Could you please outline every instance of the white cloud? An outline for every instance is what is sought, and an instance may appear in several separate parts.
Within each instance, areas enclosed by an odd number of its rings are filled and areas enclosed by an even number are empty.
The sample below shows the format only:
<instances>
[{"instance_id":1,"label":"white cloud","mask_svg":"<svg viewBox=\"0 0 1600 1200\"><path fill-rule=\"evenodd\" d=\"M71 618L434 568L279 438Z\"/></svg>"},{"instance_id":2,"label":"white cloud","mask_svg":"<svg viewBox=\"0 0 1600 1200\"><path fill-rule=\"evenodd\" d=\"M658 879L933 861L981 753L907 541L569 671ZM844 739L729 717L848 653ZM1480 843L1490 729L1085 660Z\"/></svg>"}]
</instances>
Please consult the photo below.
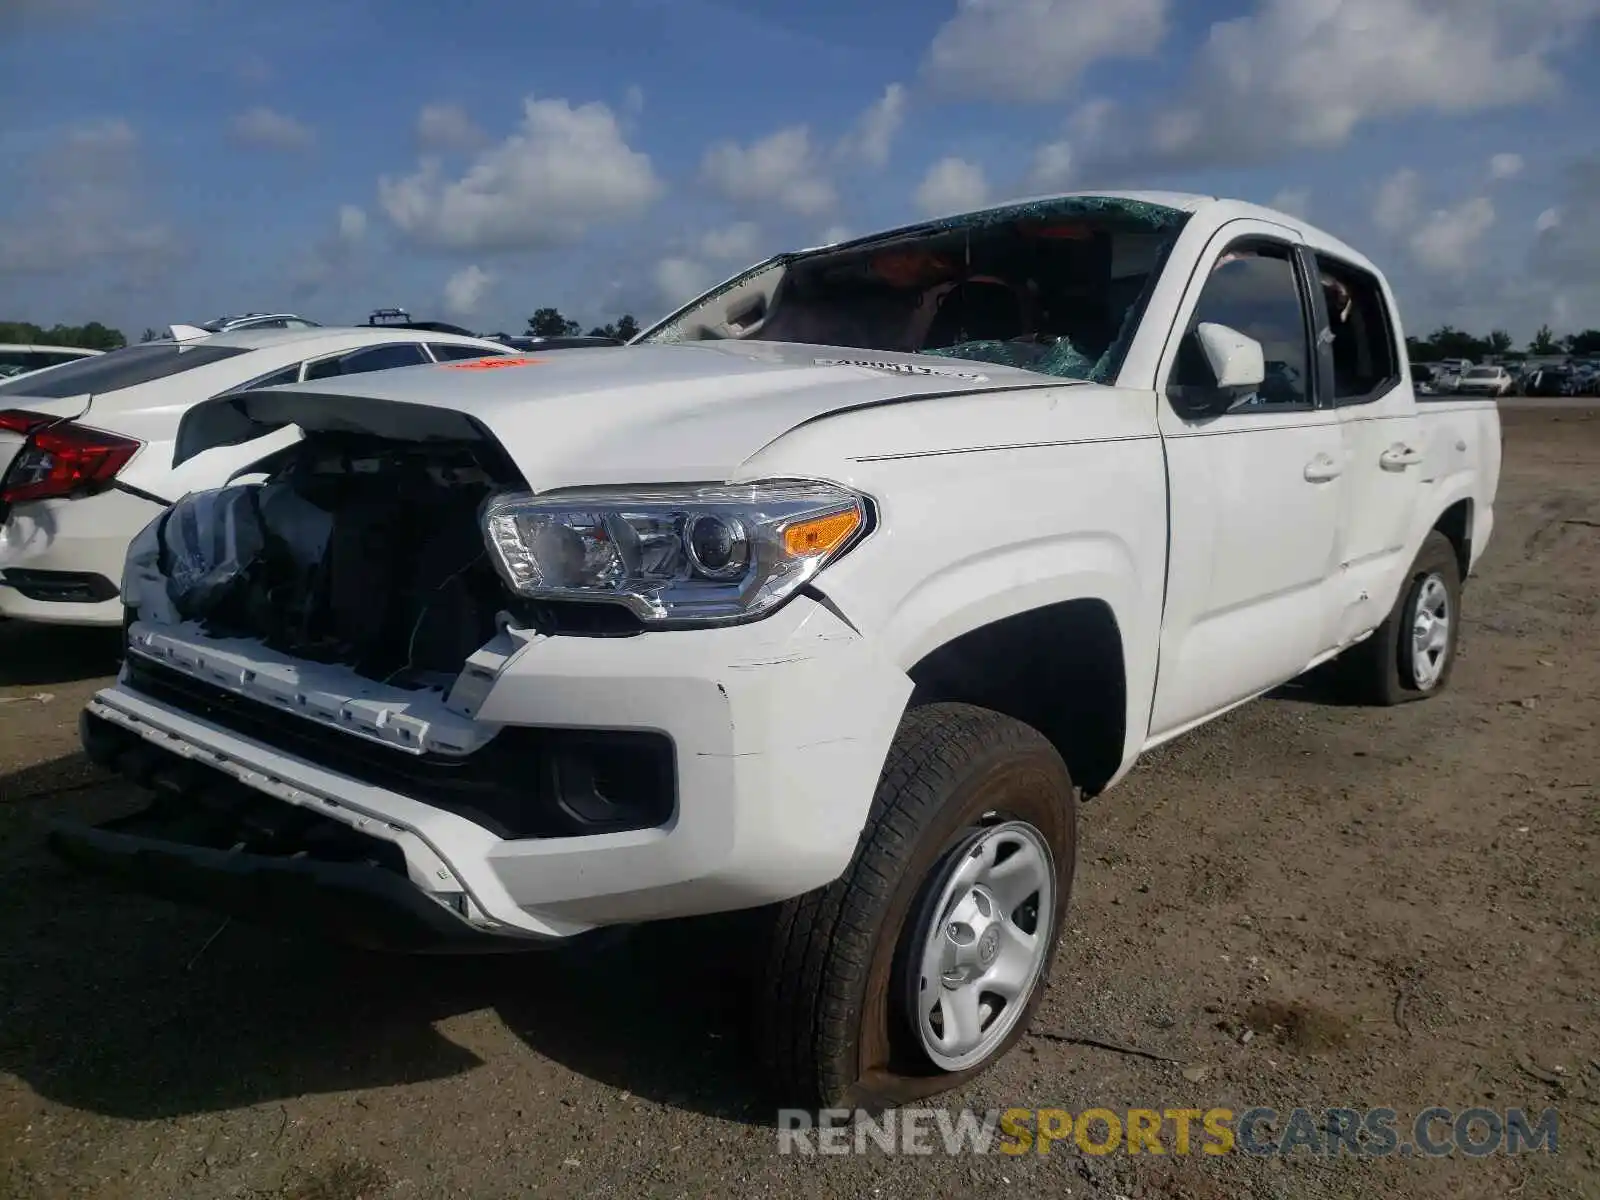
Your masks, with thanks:
<instances>
[{"instance_id":1,"label":"white cloud","mask_svg":"<svg viewBox=\"0 0 1600 1200\"><path fill-rule=\"evenodd\" d=\"M364 208L346 203L339 208L333 232L318 239L305 249L289 270L290 285L296 299L304 299L316 293L335 279L350 275L357 265L357 257L368 231L369 220Z\"/></svg>"},{"instance_id":2,"label":"white cloud","mask_svg":"<svg viewBox=\"0 0 1600 1200\"><path fill-rule=\"evenodd\" d=\"M1285 188L1278 191L1268 203L1268 207L1286 214L1304 219L1308 216L1310 204L1310 190L1306 188Z\"/></svg>"},{"instance_id":3,"label":"white cloud","mask_svg":"<svg viewBox=\"0 0 1600 1200\"><path fill-rule=\"evenodd\" d=\"M1122 0L1115 4L1095 0L958 0L956 14L937 31L923 64L924 77L938 90L954 95L1020 102L1046 102L1069 94L1084 71L1100 59L1149 56L1157 49L1167 29L1167 0Z\"/></svg>"},{"instance_id":4,"label":"white cloud","mask_svg":"<svg viewBox=\"0 0 1600 1200\"><path fill-rule=\"evenodd\" d=\"M1068 127L1078 140L1087 142L1098 141L1106 133L1118 111L1117 103L1107 98L1098 98L1083 103L1069 116Z\"/></svg>"},{"instance_id":5,"label":"white cloud","mask_svg":"<svg viewBox=\"0 0 1600 1200\"><path fill-rule=\"evenodd\" d=\"M360 207L348 204L341 206L338 216L338 236L343 242L352 243L361 241L364 237L367 229L368 221L365 211Z\"/></svg>"},{"instance_id":6,"label":"white cloud","mask_svg":"<svg viewBox=\"0 0 1600 1200\"><path fill-rule=\"evenodd\" d=\"M669 257L658 262L655 269L654 278L662 303L675 308L703 293L715 282L709 269L702 263L683 257Z\"/></svg>"},{"instance_id":7,"label":"white cloud","mask_svg":"<svg viewBox=\"0 0 1600 1200\"><path fill-rule=\"evenodd\" d=\"M629 86L624 92L623 109L624 113L631 117L636 117L642 114L645 106L645 93L639 85L635 84Z\"/></svg>"},{"instance_id":8,"label":"white cloud","mask_svg":"<svg viewBox=\"0 0 1600 1200\"><path fill-rule=\"evenodd\" d=\"M840 148L842 152L871 166L882 167L887 163L894 139L905 119L908 97L907 89L899 83L889 84L882 96L859 117L853 130L842 142Z\"/></svg>"},{"instance_id":9,"label":"white cloud","mask_svg":"<svg viewBox=\"0 0 1600 1200\"><path fill-rule=\"evenodd\" d=\"M802 215L816 215L833 209L838 197L824 171L807 126L788 127L747 145L725 140L708 147L700 168L704 180L726 198L738 203L774 203Z\"/></svg>"},{"instance_id":10,"label":"white cloud","mask_svg":"<svg viewBox=\"0 0 1600 1200\"><path fill-rule=\"evenodd\" d=\"M1468 198L1452 208L1436 210L1410 237L1409 246L1414 259L1426 270L1441 274L1466 274L1475 266L1474 253L1495 222L1496 214L1492 202L1484 197Z\"/></svg>"},{"instance_id":11,"label":"white cloud","mask_svg":"<svg viewBox=\"0 0 1600 1200\"><path fill-rule=\"evenodd\" d=\"M470 265L451 275L444 285L444 305L447 312L457 317L469 317L476 313L496 281L495 275L474 264Z\"/></svg>"},{"instance_id":12,"label":"white cloud","mask_svg":"<svg viewBox=\"0 0 1600 1200\"><path fill-rule=\"evenodd\" d=\"M1380 185L1372 212L1373 223L1382 232L1392 235L1399 235L1416 221L1421 201L1421 177L1417 171L1407 168L1397 171Z\"/></svg>"},{"instance_id":13,"label":"white cloud","mask_svg":"<svg viewBox=\"0 0 1600 1200\"><path fill-rule=\"evenodd\" d=\"M418 115L416 133L417 142L425 151L444 151L469 152L482 146L488 139L461 106L453 104L432 104L423 107Z\"/></svg>"},{"instance_id":14,"label":"white cloud","mask_svg":"<svg viewBox=\"0 0 1600 1200\"><path fill-rule=\"evenodd\" d=\"M1559 48L1600 12L1600 0L1262 0L1253 14L1214 24L1197 55L1191 85L1180 98L1156 114L1151 148L1159 158L1188 163L1244 162L1295 148L1329 148L1341 145L1365 122L1419 112L1460 115L1535 101L1553 94L1560 82L1551 61Z\"/></svg>"},{"instance_id":15,"label":"white cloud","mask_svg":"<svg viewBox=\"0 0 1600 1200\"><path fill-rule=\"evenodd\" d=\"M1028 190L1039 192L1063 191L1069 186L1075 159L1071 143L1064 139L1040 145L1034 153L1028 177Z\"/></svg>"},{"instance_id":16,"label":"white cloud","mask_svg":"<svg viewBox=\"0 0 1600 1200\"><path fill-rule=\"evenodd\" d=\"M1600 155L1577 161L1569 168L1557 206L1540 215L1531 260L1532 273L1540 280L1550 282L1571 293L1568 306L1579 328L1600 327Z\"/></svg>"},{"instance_id":17,"label":"white cloud","mask_svg":"<svg viewBox=\"0 0 1600 1200\"><path fill-rule=\"evenodd\" d=\"M989 189L987 180L981 167L957 157L947 157L934 164L928 171L916 190L914 200L919 210L927 216L941 216L980 208L988 198Z\"/></svg>"},{"instance_id":18,"label":"white cloud","mask_svg":"<svg viewBox=\"0 0 1600 1200\"><path fill-rule=\"evenodd\" d=\"M179 252L179 244L169 225L150 216L144 190L140 138L128 121L113 119L82 124L46 140L46 149L31 160L20 160L9 182L9 215L0 216L0 274L69 274L91 288L104 283L85 274L92 268L107 267L131 278L147 278L170 264Z\"/></svg>"},{"instance_id":19,"label":"white cloud","mask_svg":"<svg viewBox=\"0 0 1600 1200\"><path fill-rule=\"evenodd\" d=\"M1495 180L1509 180L1521 174L1526 163L1520 154L1512 153L1501 153L1492 156L1489 162L1489 170L1491 178Z\"/></svg>"},{"instance_id":20,"label":"white cloud","mask_svg":"<svg viewBox=\"0 0 1600 1200\"><path fill-rule=\"evenodd\" d=\"M458 250L497 251L540 248L579 240L592 225L636 217L656 199L662 189L648 156L629 147L610 108L598 102L574 107L563 99L529 99L524 102L522 123L510 137L478 154L460 179L446 180L438 160L425 157L412 175L379 179L380 202L395 227L421 244Z\"/></svg>"},{"instance_id":21,"label":"white cloud","mask_svg":"<svg viewBox=\"0 0 1600 1200\"><path fill-rule=\"evenodd\" d=\"M847 226L836 224L828 227L822 231L818 244L824 246L838 244L852 239L855 235Z\"/></svg>"},{"instance_id":22,"label":"white cloud","mask_svg":"<svg viewBox=\"0 0 1600 1200\"><path fill-rule=\"evenodd\" d=\"M739 222L725 228L707 232L700 240L700 252L704 257L715 260L736 260L749 263L755 259L760 242L760 229L752 222Z\"/></svg>"},{"instance_id":23,"label":"white cloud","mask_svg":"<svg viewBox=\"0 0 1600 1200\"><path fill-rule=\"evenodd\" d=\"M315 142L315 135L309 126L293 117L264 106L256 106L234 117L232 128L235 138L244 144L265 149L285 151L302 151L310 148Z\"/></svg>"}]
</instances>

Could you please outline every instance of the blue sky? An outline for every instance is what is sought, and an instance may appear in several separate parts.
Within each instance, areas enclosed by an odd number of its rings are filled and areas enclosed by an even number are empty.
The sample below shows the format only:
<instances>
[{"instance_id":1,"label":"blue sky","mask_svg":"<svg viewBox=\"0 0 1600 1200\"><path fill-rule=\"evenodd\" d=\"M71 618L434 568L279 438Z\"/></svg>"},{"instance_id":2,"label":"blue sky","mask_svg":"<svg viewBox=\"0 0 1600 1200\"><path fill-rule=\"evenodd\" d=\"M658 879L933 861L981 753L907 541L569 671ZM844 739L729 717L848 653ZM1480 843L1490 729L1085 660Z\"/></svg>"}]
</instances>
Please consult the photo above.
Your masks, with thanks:
<instances>
[{"instance_id":1,"label":"blue sky","mask_svg":"<svg viewBox=\"0 0 1600 1200\"><path fill-rule=\"evenodd\" d=\"M519 328L533 308L553 304L589 324L630 311L647 319L765 253L1027 192L1138 185L1236 195L1297 211L1366 250L1392 274L1409 328L1504 326L1521 340L1546 321L1561 330L1600 326L1599 0L878 0L567 0L563 3L234 0L0 0L0 143L9 184L0 195L0 318L115 324L129 331L244 309L287 308L334 323L392 304L488 330Z\"/></svg>"}]
</instances>

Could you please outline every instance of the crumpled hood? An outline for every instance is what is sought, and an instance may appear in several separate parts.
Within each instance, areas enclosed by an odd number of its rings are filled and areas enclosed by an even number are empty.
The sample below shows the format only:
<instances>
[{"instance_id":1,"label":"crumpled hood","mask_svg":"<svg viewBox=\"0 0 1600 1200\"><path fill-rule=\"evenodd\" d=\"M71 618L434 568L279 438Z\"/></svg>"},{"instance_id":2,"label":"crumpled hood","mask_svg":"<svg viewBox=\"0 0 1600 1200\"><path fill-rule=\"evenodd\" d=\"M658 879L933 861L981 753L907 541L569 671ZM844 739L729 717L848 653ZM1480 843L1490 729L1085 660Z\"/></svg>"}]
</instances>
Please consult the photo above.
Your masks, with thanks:
<instances>
[{"instance_id":1,"label":"crumpled hood","mask_svg":"<svg viewBox=\"0 0 1600 1200\"><path fill-rule=\"evenodd\" d=\"M177 434L176 464L213 446L244 443L290 424L311 432L350 431L417 441L472 439L486 431L501 444L534 490L589 484L714 481L730 478L744 461L793 428L818 417L863 406L948 394L1069 385L1073 382L1008 367L935 357L791 344L726 341L584 349L400 369L250 392L206 401L185 414Z\"/></svg>"}]
</instances>

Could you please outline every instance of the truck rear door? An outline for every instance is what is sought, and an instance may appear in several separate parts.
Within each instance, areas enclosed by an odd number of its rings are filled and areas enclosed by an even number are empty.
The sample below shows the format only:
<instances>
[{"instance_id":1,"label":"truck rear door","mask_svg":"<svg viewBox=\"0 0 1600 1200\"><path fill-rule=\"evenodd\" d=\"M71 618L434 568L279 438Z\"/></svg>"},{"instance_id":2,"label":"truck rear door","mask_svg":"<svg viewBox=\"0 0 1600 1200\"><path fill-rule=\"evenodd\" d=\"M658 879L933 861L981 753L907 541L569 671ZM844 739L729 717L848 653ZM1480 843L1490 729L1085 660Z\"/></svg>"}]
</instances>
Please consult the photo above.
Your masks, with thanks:
<instances>
[{"instance_id":1,"label":"truck rear door","mask_svg":"<svg viewBox=\"0 0 1600 1200\"><path fill-rule=\"evenodd\" d=\"M1425 445L1393 299L1378 276L1367 269L1315 248L1303 248L1309 274L1321 284L1313 298L1318 339L1320 399L1338 413L1346 472L1339 523L1338 568L1333 595L1338 646L1346 644L1382 623L1392 604L1398 579L1416 549L1408 544L1423 489Z\"/></svg>"}]
</instances>

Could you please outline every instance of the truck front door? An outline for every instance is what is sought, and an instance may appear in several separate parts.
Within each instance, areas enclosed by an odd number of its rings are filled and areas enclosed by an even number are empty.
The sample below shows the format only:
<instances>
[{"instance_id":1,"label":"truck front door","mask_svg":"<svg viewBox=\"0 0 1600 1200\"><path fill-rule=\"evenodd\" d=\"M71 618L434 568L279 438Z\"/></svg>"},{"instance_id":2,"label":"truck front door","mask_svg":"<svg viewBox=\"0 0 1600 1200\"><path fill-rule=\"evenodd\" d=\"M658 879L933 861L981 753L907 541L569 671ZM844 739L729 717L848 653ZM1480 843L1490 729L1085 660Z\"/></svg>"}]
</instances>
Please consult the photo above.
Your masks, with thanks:
<instances>
[{"instance_id":1,"label":"truck front door","mask_svg":"<svg viewBox=\"0 0 1600 1200\"><path fill-rule=\"evenodd\" d=\"M1183 302L1156 377L1162 395L1159 420L1168 463L1170 522L1169 572L1151 736L1170 735L1299 673L1334 643L1331 583L1337 573L1337 547L1345 458L1338 413L1316 402L1311 288L1291 230L1262 221L1242 220L1226 224L1207 248ZM1203 358L1198 360L1191 331L1202 321L1226 325L1262 342L1267 380L1260 390L1222 415L1198 415L1184 400L1205 383Z\"/></svg>"}]
</instances>

